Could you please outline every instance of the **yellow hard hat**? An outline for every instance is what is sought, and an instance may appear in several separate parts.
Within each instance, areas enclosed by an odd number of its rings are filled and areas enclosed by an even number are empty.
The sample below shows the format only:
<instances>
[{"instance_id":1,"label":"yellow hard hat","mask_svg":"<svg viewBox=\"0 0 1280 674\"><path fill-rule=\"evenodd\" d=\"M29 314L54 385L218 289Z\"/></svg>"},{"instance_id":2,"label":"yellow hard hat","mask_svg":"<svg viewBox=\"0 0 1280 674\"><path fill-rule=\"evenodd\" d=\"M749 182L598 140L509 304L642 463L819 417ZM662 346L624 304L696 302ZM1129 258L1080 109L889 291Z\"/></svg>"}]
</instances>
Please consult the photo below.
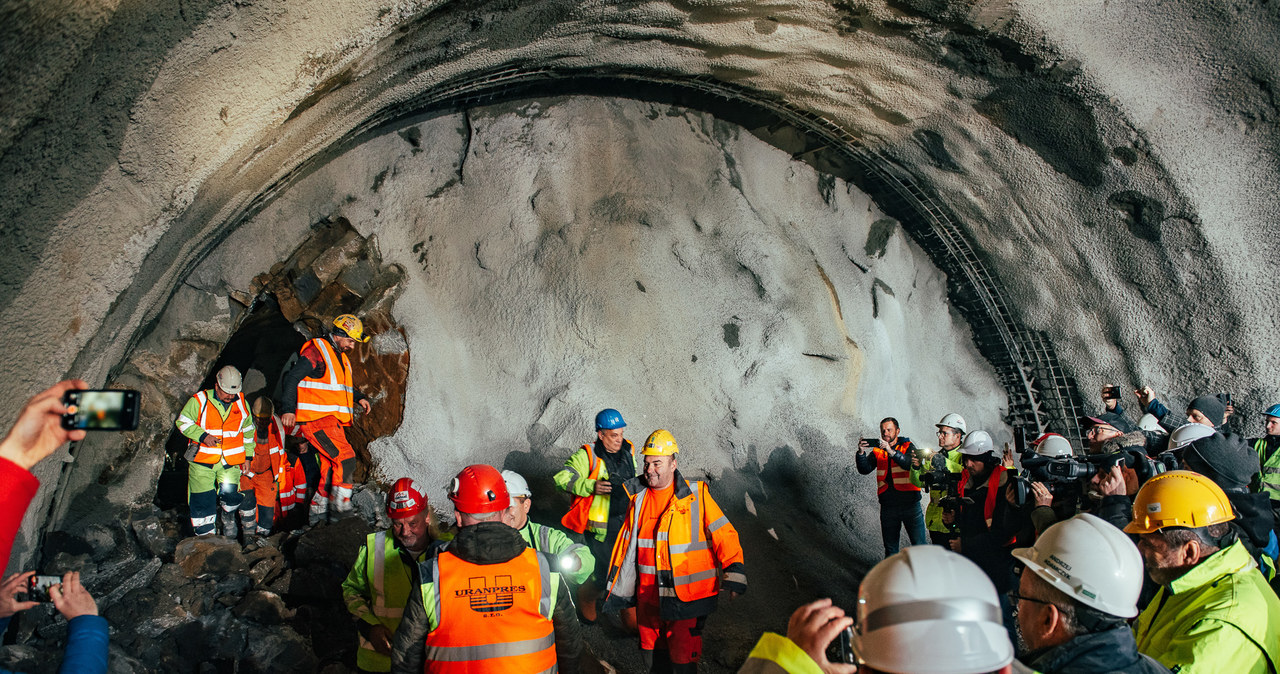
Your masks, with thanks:
<instances>
[{"instance_id":1,"label":"yellow hard hat","mask_svg":"<svg viewBox=\"0 0 1280 674\"><path fill-rule=\"evenodd\" d=\"M354 340L363 343L369 341L369 336L364 335L363 325L360 319L353 315L349 314L343 314L334 319L333 325Z\"/></svg>"},{"instance_id":2,"label":"yellow hard hat","mask_svg":"<svg viewBox=\"0 0 1280 674\"><path fill-rule=\"evenodd\" d=\"M649 435L643 447L642 455L649 456L669 456L679 454L679 448L674 438L670 432L664 429L659 429Z\"/></svg>"},{"instance_id":3,"label":"yellow hard hat","mask_svg":"<svg viewBox=\"0 0 1280 674\"><path fill-rule=\"evenodd\" d=\"M1133 521L1125 527L1124 532L1134 534L1148 534L1167 527L1199 528L1235 519L1235 514L1227 497L1221 488L1209 478L1193 471L1177 470L1154 476L1145 483L1135 497Z\"/></svg>"}]
</instances>

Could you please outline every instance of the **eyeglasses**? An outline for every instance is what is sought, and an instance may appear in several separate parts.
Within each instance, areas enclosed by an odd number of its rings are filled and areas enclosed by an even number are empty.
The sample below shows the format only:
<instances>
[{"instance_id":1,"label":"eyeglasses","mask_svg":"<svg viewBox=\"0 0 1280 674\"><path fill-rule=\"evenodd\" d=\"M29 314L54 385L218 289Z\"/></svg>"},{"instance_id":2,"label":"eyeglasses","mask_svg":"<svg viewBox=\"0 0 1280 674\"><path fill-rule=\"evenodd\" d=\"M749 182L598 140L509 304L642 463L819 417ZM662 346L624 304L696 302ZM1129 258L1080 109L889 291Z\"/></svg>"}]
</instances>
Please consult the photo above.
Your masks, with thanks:
<instances>
[{"instance_id":1,"label":"eyeglasses","mask_svg":"<svg viewBox=\"0 0 1280 674\"><path fill-rule=\"evenodd\" d=\"M1014 615L1016 615L1019 607L1019 602L1026 601L1047 605L1054 605L1053 602L1020 595L1016 589L1010 589L1006 594L1009 599L1010 599Z\"/></svg>"}]
</instances>

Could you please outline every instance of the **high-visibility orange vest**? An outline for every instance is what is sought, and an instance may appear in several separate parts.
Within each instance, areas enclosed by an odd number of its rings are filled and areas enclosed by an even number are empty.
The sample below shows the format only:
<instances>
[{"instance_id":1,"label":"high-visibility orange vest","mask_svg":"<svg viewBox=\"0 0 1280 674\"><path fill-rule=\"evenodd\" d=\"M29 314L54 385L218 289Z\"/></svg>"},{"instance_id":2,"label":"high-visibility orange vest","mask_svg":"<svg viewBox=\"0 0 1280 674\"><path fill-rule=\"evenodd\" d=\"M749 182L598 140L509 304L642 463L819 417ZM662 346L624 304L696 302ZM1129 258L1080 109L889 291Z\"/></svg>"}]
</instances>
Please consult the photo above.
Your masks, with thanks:
<instances>
[{"instance_id":1,"label":"high-visibility orange vest","mask_svg":"<svg viewBox=\"0 0 1280 674\"><path fill-rule=\"evenodd\" d=\"M225 421L214 405L210 403L207 391L201 390L194 395L200 405L196 423L210 436L222 440L221 449L197 444L197 452L192 461L200 464L211 465L223 462L229 466L241 465L245 460L244 439L241 427L248 413L243 394L238 394L232 403Z\"/></svg>"},{"instance_id":2,"label":"high-visibility orange vest","mask_svg":"<svg viewBox=\"0 0 1280 674\"><path fill-rule=\"evenodd\" d=\"M878 494L882 494L889 489L891 484L895 491L916 492L921 491L920 487L911 482L911 469L903 469L897 463L890 460L887 452L882 449L876 448L873 452L877 462ZM910 451L909 443L906 451Z\"/></svg>"},{"instance_id":3,"label":"high-visibility orange vest","mask_svg":"<svg viewBox=\"0 0 1280 674\"><path fill-rule=\"evenodd\" d=\"M984 500L983 509L984 519L988 527L992 526L995 506L1000 493L999 485L1000 477L1006 469L1002 464L994 467L987 483L987 492ZM961 476L958 486L958 493L961 498L965 497L965 492L970 474L966 470Z\"/></svg>"},{"instance_id":4,"label":"high-visibility orange vest","mask_svg":"<svg viewBox=\"0 0 1280 674\"><path fill-rule=\"evenodd\" d=\"M610 507L608 495L602 495L593 494L585 497L574 494L569 510L562 518L562 523L567 529L579 533L585 533L588 527L607 529L607 521ZM585 443L583 447L587 454L589 470L586 480L599 480L604 470L604 462L595 455L593 446Z\"/></svg>"},{"instance_id":5,"label":"high-visibility orange vest","mask_svg":"<svg viewBox=\"0 0 1280 674\"><path fill-rule=\"evenodd\" d=\"M325 338L316 338L307 342L318 350L325 362L325 371L321 378L304 377L298 384L297 397L296 422L301 423L315 421L325 417L334 417L342 425L350 425L353 416L354 394L351 364L345 354L339 353Z\"/></svg>"},{"instance_id":6,"label":"high-visibility orange vest","mask_svg":"<svg viewBox=\"0 0 1280 674\"><path fill-rule=\"evenodd\" d=\"M480 565L468 562L446 550L424 565L422 592L430 630L425 639L425 672L448 674L494 674L555 672L557 664L552 618L557 588L549 563L532 548L526 548L520 555L504 563Z\"/></svg>"},{"instance_id":7,"label":"high-visibility orange vest","mask_svg":"<svg viewBox=\"0 0 1280 674\"><path fill-rule=\"evenodd\" d=\"M640 547L654 546L659 593L672 592L679 601L690 602L716 596L719 589L719 568L743 562L743 554L736 531L706 491L706 484L700 481L686 481L687 491L681 489L682 478L677 477L676 490L656 529L656 539L641 539L641 514L648 489L640 489L632 500L625 525L620 531L613 552L609 574L608 592L625 597L634 597L637 575L628 568L638 563ZM746 584L745 574L726 573L725 579ZM708 540L708 535L716 536L719 540ZM726 532L715 533L724 527Z\"/></svg>"}]
</instances>

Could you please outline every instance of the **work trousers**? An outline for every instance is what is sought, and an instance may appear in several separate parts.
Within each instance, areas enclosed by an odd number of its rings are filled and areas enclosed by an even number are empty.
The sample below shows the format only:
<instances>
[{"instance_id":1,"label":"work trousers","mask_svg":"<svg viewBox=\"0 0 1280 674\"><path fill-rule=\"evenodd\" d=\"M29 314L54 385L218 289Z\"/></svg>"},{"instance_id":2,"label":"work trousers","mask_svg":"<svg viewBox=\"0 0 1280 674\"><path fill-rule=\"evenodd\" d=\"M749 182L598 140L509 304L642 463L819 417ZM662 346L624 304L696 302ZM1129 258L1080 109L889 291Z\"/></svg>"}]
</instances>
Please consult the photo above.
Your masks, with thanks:
<instances>
[{"instance_id":1,"label":"work trousers","mask_svg":"<svg viewBox=\"0 0 1280 674\"><path fill-rule=\"evenodd\" d=\"M320 478L317 487L317 503L322 500L327 505L329 499L334 499L339 510L348 510L356 461L356 454L346 438L344 429L334 417L324 417L302 425L302 434L315 450L320 462Z\"/></svg>"},{"instance_id":2,"label":"work trousers","mask_svg":"<svg viewBox=\"0 0 1280 674\"><path fill-rule=\"evenodd\" d=\"M895 554L900 550L901 528L906 528L911 545L924 545L930 542L929 534L926 528L923 512L918 501L899 504L883 501L881 503L880 520L885 558Z\"/></svg>"},{"instance_id":3,"label":"work trousers","mask_svg":"<svg viewBox=\"0 0 1280 674\"><path fill-rule=\"evenodd\" d=\"M188 483L189 513L194 534L198 536L214 534L216 529L217 510L219 499L225 517L234 518L243 498L239 490L241 473L239 466L231 466L221 463L210 466L188 461Z\"/></svg>"},{"instance_id":4,"label":"work trousers","mask_svg":"<svg viewBox=\"0 0 1280 674\"><path fill-rule=\"evenodd\" d=\"M641 583L637 592L637 618L642 656L651 673L675 673L694 672L702 654L702 633L706 620L705 616L680 620L663 620L660 615L658 591L656 585Z\"/></svg>"}]
</instances>

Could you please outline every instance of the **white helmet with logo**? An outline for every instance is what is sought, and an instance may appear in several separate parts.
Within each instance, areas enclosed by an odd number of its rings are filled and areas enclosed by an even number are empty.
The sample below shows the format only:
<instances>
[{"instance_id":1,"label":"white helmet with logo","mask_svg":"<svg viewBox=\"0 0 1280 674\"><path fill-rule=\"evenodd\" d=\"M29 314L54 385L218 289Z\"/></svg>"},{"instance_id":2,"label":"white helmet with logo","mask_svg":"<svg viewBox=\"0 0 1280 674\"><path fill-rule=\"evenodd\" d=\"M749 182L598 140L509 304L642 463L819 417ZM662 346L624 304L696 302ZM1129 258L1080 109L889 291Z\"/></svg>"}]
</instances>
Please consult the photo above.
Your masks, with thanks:
<instances>
[{"instance_id":1,"label":"white helmet with logo","mask_svg":"<svg viewBox=\"0 0 1280 674\"><path fill-rule=\"evenodd\" d=\"M939 546L923 545L909 547L877 564L867 575L860 586L853 644L859 665L894 674L978 674L1000 670L1013 660L1013 648L1002 622L1001 608L995 587L984 572L973 562Z\"/></svg>"},{"instance_id":2,"label":"white helmet with logo","mask_svg":"<svg viewBox=\"0 0 1280 674\"><path fill-rule=\"evenodd\" d=\"M1123 531L1093 515L1082 512L1067 520L1054 524L1044 531L1032 547L1015 549L1011 553L1044 581L1084 605L1121 618L1130 618L1138 614L1137 603L1143 582L1143 562L1137 547Z\"/></svg>"}]
</instances>

